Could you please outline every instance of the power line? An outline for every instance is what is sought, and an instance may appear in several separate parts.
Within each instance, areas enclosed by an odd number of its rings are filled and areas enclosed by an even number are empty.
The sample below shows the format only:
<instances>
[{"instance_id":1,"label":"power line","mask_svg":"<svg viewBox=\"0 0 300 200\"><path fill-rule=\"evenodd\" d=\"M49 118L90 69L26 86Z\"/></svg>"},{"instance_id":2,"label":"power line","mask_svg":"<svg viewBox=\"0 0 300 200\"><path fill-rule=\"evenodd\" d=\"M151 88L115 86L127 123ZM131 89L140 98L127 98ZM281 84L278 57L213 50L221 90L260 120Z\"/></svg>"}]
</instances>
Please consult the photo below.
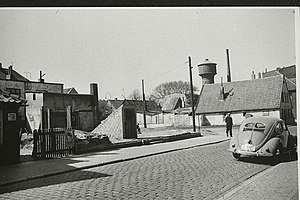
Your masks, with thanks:
<instances>
[{"instance_id":1,"label":"power line","mask_svg":"<svg viewBox=\"0 0 300 200\"><path fill-rule=\"evenodd\" d=\"M163 75L175 70L182 67L189 62L187 60L186 62L177 66L170 70L160 74L151 79L147 80L147 82L150 82L162 76Z\"/></svg>"}]
</instances>

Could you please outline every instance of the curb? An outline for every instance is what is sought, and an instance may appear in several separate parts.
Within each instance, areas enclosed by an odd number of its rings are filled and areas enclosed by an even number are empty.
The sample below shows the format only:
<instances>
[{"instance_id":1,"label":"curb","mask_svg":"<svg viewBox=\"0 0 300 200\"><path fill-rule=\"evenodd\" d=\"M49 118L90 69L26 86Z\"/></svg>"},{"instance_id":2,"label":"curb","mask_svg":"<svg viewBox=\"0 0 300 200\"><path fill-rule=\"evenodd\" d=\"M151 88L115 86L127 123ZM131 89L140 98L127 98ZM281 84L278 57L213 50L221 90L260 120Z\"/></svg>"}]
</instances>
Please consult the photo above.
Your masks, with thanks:
<instances>
[{"instance_id":1,"label":"curb","mask_svg":"<svg viewBox=\"0 0 300 200\"><path fill-rule=\"evenodd\" d=\"M64 171L50 173L46 173L41 175L34 176L21 179L8 182L1 184L0 182L0 187L7 186L14 184L23 182L52 176L81 170L86 169L102 166L127 161L151 156L156 155L172 152L182 150L198 147L203 146L221 143L229 140L228 138L224 139L221 139L217 141L211 142L206 143L193 146L180 148L164 151L153 153L148 154L139 156L135 156L128 158L123 159L119 159L103 163L88 165L89 166L80 167L73 169L68 169Z\"/></svg>"}]
</instances>

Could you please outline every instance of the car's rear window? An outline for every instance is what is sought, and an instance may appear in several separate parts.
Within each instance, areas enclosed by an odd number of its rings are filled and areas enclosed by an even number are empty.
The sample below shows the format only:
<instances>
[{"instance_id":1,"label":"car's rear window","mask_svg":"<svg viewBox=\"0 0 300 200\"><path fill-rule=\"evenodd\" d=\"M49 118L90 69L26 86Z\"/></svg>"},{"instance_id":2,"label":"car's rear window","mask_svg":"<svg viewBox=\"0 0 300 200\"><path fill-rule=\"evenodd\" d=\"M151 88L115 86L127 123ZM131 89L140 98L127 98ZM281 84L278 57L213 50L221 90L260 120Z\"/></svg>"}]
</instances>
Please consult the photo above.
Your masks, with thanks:
<instances>
[{"instance_id":1,"label":"car's rear window","mask_svg":"<svg viewBox=\"0 0 300 200\"><path fill-rule=\"evenodd\" d=\"M251 130L257 131L264 132L264 131L266 127L266 125L262 123L255 123L251 122L253 123L248 123L244 125L243 131L249 130L253 131Z\"/></svg>"}]
</instances>

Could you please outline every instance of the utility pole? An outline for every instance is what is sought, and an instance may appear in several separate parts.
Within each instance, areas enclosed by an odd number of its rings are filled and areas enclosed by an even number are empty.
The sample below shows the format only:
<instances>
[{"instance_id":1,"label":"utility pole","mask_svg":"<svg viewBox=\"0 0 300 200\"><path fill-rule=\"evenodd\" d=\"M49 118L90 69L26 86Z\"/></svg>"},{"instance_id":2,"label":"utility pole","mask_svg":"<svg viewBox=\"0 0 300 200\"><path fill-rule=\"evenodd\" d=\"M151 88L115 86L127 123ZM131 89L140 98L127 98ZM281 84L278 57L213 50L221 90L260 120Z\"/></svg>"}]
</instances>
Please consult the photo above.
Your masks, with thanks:
<instances>
[{"instance_id":1,"label":"utility pole","mask_svg":"<svg viewBox=\"0 0 300 200\"><path fill-rule=\"evenodd\" d=\"M146 111L147 107L146 109L146 103L144 89L144 81L142 78L142 92L143 98L144 110L143 114L144 120L144 128L147 128L146 117Z\"/></svg>"},{"instance_id":2,"label":"utility pole","mask_svg":"<svg viewBox=\"0 0 300 200\"><path fill-rule=\"evenodd\" d=\"M194 103L194 98L193 89L192 74L191 58L192 57L187 58L189 59L189 65L190 79L191 91L191 95L192 111L193 127L193 131L196 132L195 120L195 116Z\"/></svg>"}]
</instances>

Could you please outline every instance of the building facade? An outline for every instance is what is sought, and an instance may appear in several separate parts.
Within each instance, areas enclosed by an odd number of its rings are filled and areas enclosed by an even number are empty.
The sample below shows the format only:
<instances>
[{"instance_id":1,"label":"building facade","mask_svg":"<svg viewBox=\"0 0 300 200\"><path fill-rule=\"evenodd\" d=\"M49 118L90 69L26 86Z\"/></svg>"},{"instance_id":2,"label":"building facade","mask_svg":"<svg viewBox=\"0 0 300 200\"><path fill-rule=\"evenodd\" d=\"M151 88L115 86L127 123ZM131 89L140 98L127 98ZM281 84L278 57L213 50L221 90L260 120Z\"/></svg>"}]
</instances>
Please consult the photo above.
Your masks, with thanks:
<instances>
[{"instance_id":1,"label":"building facade","mask_svg":"<svg viewBox=\"0 0 300 200\"><path fill-rule=\"evenodd\" d=\"M292 105L288 93L286 81L283 75L271 77L255 79L242 81L228 82L221 84L204 84L202 88L195 113L201 116L201 125L225 125L224 118L227 113L231 113L232 118L235 125L239 125L248 115L257 116L274 116L285 120L288 124L292 124L295 121L292 114Z\"/></svg>"}]
</instances>

